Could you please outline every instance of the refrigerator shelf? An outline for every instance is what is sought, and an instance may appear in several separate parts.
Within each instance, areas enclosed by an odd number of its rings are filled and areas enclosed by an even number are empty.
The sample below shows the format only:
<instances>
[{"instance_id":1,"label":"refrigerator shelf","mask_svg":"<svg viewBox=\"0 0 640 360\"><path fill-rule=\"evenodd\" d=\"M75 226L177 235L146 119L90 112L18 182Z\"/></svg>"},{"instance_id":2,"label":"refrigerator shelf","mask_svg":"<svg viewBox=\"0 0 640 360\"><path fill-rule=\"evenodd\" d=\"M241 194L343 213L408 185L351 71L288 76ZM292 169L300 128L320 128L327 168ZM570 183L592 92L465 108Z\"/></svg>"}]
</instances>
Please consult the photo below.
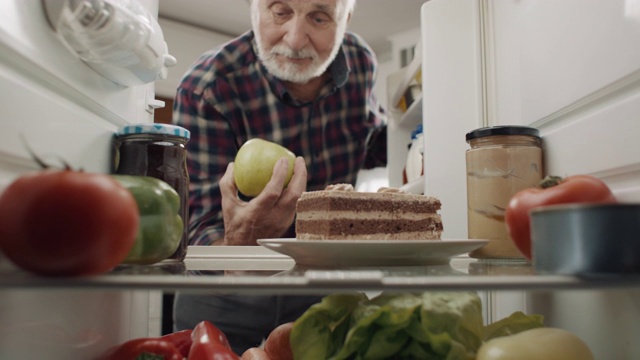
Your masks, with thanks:
<instances>
[{"instance_id":1,"label":"refrigerator shelf","mask_svg":"<svg viewBox=\"0 0 640 360\"><path fill-rule=\"evenodd\" d=\"M535 274L530 264L518 262L514 263L483 261L463 256L452 258L449 264L439 265L382 267L373 268L315 269L298 267L290 258L262 248L245 248L227 249L223 252L202 251L195 254L193 250L184 262L174 263L161 263L149 266L132 266L120 267L109 273L93 277L65 278L52 278L35 276L19 270L7 268L0 270L0 289L67 290L150 290L248 294L318 294L342 291L419 291L436 290L459 291L471 290L482 291L575 290L625 288L640 288L640 275L580 276Z\"/></svg>"}]
</instances>

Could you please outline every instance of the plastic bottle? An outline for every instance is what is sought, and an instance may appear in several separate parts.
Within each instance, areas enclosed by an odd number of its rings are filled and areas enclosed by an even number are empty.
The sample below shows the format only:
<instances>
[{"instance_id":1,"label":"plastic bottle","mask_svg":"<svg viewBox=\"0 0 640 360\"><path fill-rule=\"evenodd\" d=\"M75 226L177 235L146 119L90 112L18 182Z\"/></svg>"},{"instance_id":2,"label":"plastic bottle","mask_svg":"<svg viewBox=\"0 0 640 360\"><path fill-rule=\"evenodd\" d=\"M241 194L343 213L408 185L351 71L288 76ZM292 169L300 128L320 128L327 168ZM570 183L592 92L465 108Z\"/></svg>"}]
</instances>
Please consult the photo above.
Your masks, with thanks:
<instances>
[{"instance_id":1,"label":"plastic bottle","mask_svg":"<svg viewBox=\"0 0 640 360\"><path fill-rule=\"evenodd\" d=\"M423 141L423 127L420 123L412 133L412 140L407 157L406 164L406 174L407 182L410 182L419 178L423 173L423 150L424 146Z\"/></svg>"}]
</instances>

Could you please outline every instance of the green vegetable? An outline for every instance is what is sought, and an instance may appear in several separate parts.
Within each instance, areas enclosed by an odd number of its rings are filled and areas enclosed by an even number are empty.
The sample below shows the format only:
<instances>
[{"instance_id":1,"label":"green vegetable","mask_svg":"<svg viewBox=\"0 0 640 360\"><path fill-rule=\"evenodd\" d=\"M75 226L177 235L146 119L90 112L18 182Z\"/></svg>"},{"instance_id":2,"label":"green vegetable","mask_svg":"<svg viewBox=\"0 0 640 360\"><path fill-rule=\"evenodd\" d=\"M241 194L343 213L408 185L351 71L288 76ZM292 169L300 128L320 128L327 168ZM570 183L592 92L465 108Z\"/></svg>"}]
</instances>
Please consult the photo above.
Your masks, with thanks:
<instances>
[{"instance_id":1,"label":"green vegetable","mask_svg":"<svg viewBox=\"0 0 640 360\"><path fill-rule=\"evenodd\" d=\"M356 293L349 294L335 294L324 297L321 302L313 305L295 322L290 335L290 342L295 359L324 360L343 346L345 336L349 326L351 315L356 306L368 299L364 294Z\"/></svg>"},{"instance_id":2,"label":"green vegetable","mask_svg":"<svg viewBox=\"0 0 640 360\"><path fill-rule=\"evenodd\" d=\"M421 294L405 293L383 293L371 299L359 293L329 295L319 303L312 306L294 323L290 338L291 347L295 359L315 360L370 359L426 359L471 360L488 336L492 337L542 326L542 319L540 315L528 316L520 312L486 327L483 324L481 301L476 292L426 292Z\"/></svg>"},{"instance_id":3,"label":"green vegetable","mask_svg":"<svg viewBox=\"0 0 640 360\"><path fill-rule=\"evenodd\" d=\"M543 316L535 314L531 315L527 315L518 311L505 318L486 326L484 332L484 340L487 341L494 338L516 334L533 328L542 327L543 325Z\"/></svg>"},{"instance_id":4,"label":"green vegetable","mask_svg":"<svg viewBox=\"0 0 640 360\"><path fill-rule=\"evenodd\" d=\"M135 243L123 263L128 264L150 264L158 262L171 256L179 246L183 231L184 222L178 213L180 204L180 198L177 192L165 182L156 178L144 176L112 175L115 179L127 188L133 195L137 203L140 216L140 222Z\"/></svg>"}]
</instances>

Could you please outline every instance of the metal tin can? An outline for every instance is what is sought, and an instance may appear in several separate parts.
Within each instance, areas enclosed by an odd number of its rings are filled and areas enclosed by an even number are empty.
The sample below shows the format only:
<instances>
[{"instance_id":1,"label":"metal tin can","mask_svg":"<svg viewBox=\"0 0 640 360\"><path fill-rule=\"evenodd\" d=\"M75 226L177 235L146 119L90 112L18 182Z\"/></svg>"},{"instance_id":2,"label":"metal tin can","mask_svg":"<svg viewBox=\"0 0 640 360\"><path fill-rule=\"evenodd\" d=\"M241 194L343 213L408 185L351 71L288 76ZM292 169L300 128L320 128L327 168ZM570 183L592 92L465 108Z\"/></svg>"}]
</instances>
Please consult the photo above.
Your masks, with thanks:
<instances>
[{"instance_id":1,"label":"metal tin can","mask_svg":"<svg viewBox=\"0 0 640 360\"><path fill-rule=\"evenodd\" d=\"M640 243L637 238L640 233L640 203L602 204L583 204L559 204L536 208L531 211L531 234L534 270L539 273L592 275L597 274L640 274Z\"/></svg>"},{"instance_id":2,"label":"metal tin can","mask_svg":"<svg viewBox=\"0 0 640 360\"><path fill-rule=\"evenodd\" d=\"M468 238L473 239L485 239L490 241L486 245L470 253L470 257L485 259L525 259L509 237L505 221L505 211L511 197L520 190L537 186L543 176L543 162L542 140L537 129L523 126L495 126L476 129L466 134L466 140L471 147L466 151L468 222Z\"/></svg>"},{"instance_id":3,"label":"metal tin can","mask_svg":"<svg viewBox=\"0 0 640 360\"><path fill-rule=\"evenodd\" d=\"M180 215L183 219L184 227L179 247L167 260L183 261L186 256L188 244L188 198L189 178L186 166L186 145L190 137L190 132L182 127L172 125L151 123L153 124L134 124L121 127L114 138L114 142L116 153L114 164L114 172L118 174L129 175L148 176L157 178L164 181L176 190L180 197Z\"/></svg>"}]
</instances>

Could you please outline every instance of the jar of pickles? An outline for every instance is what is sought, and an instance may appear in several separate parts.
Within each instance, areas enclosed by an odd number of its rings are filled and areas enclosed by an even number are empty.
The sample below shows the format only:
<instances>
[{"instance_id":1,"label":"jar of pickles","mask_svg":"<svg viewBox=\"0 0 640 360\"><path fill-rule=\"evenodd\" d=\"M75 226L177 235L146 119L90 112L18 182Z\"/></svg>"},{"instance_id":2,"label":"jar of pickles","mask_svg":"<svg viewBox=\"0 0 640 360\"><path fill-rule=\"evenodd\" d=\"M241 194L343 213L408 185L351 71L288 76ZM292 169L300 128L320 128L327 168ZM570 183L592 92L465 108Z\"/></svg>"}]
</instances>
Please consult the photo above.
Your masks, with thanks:
<instances>
[{"instance_id":1,"label":"jar of pickles","mask_svg":"<svg viewBox=\"0 0 640 360\"><path fill-rule=\"evenodd\" d=\"M470 253L470 257L485 259L525 259L509 237L505 221L505 211L511 197L517 192L523 189L537 186L543 176L543 163L542 141L538 129L522 126L495 126L476 129L466 134L466 140L470 147L466 152L468 223L468 235L470 239L484 239L489 241L486 245Z\"/></svg>"},{"instance_id":2,"label":"jar of pickles","mask_svg":"<svg viewBox=\"0 0 640 360\"><path fill-rule=\"evenodd\" d=\"M183 261L186 255L188 244L187 224L188 220L188 198L189 178L186 166L186 145L190 137L190 132L182 127L171 125L150 123L152 124L133 124L124 126L119 129L114 139L115 154L114 173L125 175L150 176L162 180L174 188L180 197L179 213L183 221L182 238L176 252L166 260Z\"/></svg>"}]
</instances>

